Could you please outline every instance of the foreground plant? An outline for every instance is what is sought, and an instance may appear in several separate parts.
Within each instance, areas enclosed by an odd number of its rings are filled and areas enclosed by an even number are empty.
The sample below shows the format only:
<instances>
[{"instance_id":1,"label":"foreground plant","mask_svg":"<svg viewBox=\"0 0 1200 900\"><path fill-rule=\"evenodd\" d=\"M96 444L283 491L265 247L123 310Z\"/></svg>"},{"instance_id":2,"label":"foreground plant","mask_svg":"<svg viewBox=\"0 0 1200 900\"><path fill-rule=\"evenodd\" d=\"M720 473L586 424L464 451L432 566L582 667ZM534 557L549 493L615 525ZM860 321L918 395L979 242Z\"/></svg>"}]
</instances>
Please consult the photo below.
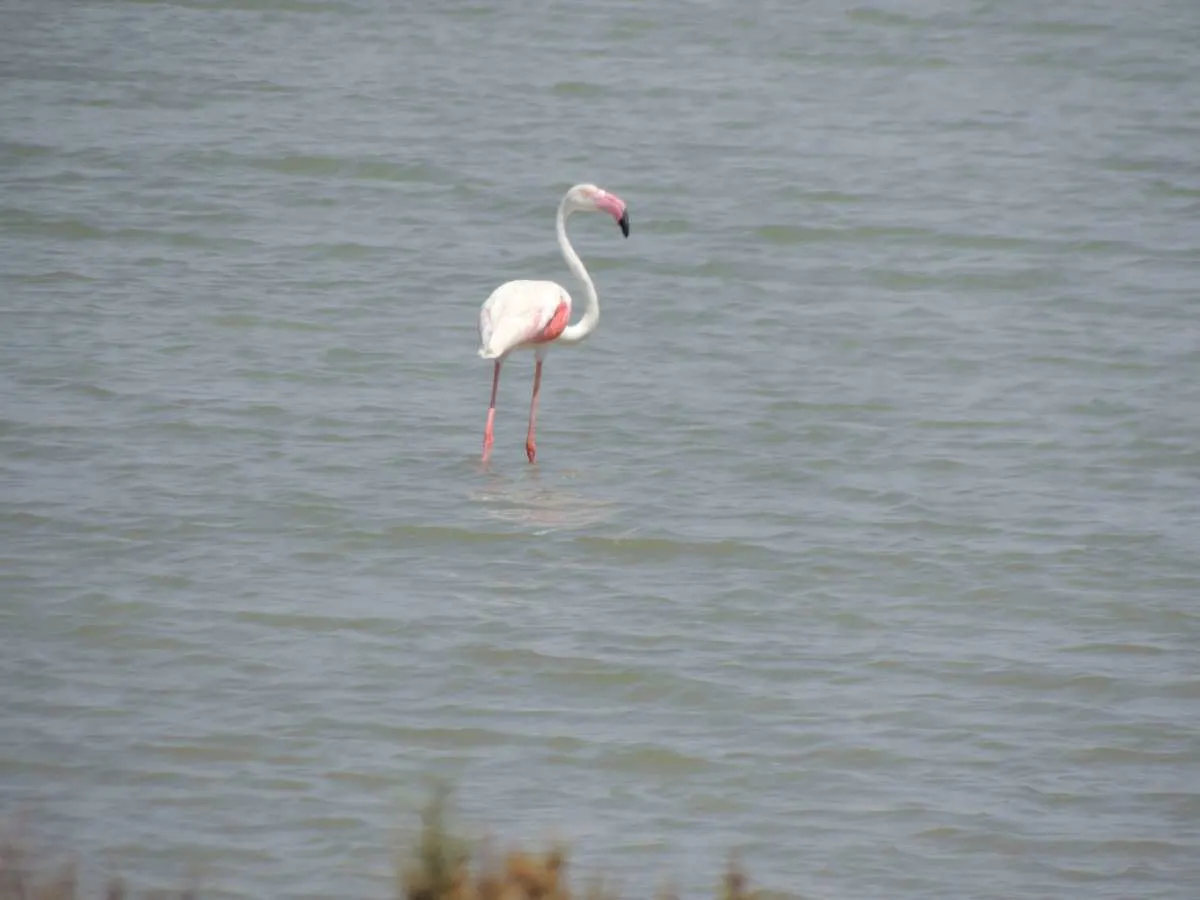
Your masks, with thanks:
<instances>
[{"instance_id":1,"label":"foreground plant","mask_svg":"<svg viewBox=\"0 0 1200 900\"><path fill-rule=\"evenodd\" d=\"M514 849L498 857L486 841L474 855L468 842L454 834L447 824L448 790L439 787L421 814L422 828L414 845L397 859L395 891L396 900L575 900L566 878L568 855L565 847L557 843L540 854ZM0 836L0 900L76 900L82 896L75 863L48 864L37 859L19 828ZM718 894L718 900L766 900L783 897L749 889L747 876L736 859L730 858ZM111 878L103 889L103 900L199 900L198 889L133 893L120 878ZM594 878L578 896L578 900L618 900L602 878ZM674 891L667 887L657 891L657 900L679 900Z\"/></svg>"}]
</instances>

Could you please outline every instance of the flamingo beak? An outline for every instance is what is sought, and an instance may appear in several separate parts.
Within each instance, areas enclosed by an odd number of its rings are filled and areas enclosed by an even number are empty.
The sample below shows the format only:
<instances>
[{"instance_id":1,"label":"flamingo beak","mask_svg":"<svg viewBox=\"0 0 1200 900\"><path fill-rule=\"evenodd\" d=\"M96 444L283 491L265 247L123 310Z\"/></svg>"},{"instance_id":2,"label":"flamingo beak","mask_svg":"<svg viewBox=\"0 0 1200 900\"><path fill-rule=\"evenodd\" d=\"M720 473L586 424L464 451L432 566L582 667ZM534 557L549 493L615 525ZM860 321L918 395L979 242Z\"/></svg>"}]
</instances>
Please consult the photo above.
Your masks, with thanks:
<instances>
[{"instance_id":1,"label":"flamingo beak","mask_svg":"<svg viewBox=\"0 0 1200 900\"><path fill-rule=\"evenodd\" d=\"M630 229L630 224L625 202L615 195L599 189L592 199L596 210L607 212L616 220L623 234L627 239Z\"/></svg>"}]
</instances>

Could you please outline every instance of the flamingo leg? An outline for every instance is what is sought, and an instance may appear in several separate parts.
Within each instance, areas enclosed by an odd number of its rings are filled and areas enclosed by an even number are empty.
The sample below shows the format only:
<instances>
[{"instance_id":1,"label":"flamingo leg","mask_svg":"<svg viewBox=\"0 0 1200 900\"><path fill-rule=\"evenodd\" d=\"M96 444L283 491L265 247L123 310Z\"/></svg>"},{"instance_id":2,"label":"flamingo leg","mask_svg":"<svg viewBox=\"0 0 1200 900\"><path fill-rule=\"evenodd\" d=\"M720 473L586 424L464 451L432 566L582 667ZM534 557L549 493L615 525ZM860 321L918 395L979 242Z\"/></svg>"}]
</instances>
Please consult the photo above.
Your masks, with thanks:
<instances>
[{"instance_id":1,"label":"flamingo leg","mask_svg":"<svg viewBox=\"0 0 1200 900\"><path fill-rule=\"evenodd\" d=\"M535 462L536 452L535 433L537 409L543 363L542 359L538 358L535 365L535 373L533 385L526 445L527 456L530 463Z\"/></svg>"},{"instance_id":2,"label":"flamingo leg","mask_svg":"<svg viewBox=\"0 0 1200 900\"><path fill-rule=\"evenodd\" d=\"M490 402L487 417L484 436L482 461L487 462L493 446L494 440L493 430L498 384L501 367L501 360L496 360L494 367L494 375Z\"/></svg>"}]
</instances>

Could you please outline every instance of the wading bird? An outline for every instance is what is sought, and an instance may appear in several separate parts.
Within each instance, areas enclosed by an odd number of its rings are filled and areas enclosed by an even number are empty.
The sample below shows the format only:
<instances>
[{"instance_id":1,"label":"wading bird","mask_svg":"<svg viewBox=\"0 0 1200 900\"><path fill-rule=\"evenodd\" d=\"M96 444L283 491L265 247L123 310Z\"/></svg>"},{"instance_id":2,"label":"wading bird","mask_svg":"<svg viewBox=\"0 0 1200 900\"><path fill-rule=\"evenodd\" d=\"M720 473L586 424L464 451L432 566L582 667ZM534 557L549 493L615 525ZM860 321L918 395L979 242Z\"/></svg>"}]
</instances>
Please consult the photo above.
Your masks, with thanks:
<instances>
[{"instance_id":1,"label":"wading bird","mask_svg":"<svg viewBox=\"0 0 1200 900\"><path fill-rule=\"evenodd\" d=\"M536 456L535 432L538 398L544 358L549 343L576 344L585 339L597 326L600 314L597 292L591 278L567 237L566 221L574 212L606 212L614 218L627 239L630 229L626 203L615 195L591 184L579 184L568 190L561 200L557 213L556 228L559 247L570 270L583 285L586 296L586 307L579 323L567 326L571 311L571 297L563 287L554 282L522 280L510 281L497 288L482 305L479 318L480 358L495 360L493 382L483 441L483 462L489 459L494 440L493 431L498 383L503 360L514 350L533 349L536 360L525 452L531 464Z\"/></svg>"}]
</instances>

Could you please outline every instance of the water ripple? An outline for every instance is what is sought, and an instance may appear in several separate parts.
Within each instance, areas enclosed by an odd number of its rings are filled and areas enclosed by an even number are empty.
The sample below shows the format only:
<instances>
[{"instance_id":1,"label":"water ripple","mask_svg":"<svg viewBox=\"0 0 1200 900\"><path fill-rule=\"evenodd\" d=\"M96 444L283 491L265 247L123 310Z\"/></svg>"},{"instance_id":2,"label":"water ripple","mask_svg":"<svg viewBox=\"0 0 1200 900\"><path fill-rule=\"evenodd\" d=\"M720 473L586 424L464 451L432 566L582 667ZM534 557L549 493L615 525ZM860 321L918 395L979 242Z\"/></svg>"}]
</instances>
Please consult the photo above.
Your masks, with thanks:
<instances>
[{"instance_id":1,"label":"water ripple","mask_svg":"<svg viewBox=\"0 0 1200 900\"><path fill-rule=\"evenodd\" d=\"M746 858L756 883L808 896L871 897L1188 897L1197 869L1195 597L1200 353L1196 351L1198 248L1194 27L1178 2L1139 11L1072 2L1033 16L1011 5L911 10L879 5L773 7L769 16L713 4L504 11L478 4L422 8L360 0L168 0L114 4L12 4L2 42L0 253L4 253L0 431L1 623L0 810L33 807L61 846L164 885L200 861L206 892L229 897L369 896L391 889L386 835L421 799L430 773L454 779L468 823L519 836L558 826L578 844L577 872L673 873L684 895L710 890L730 849ZM506 278L554 278L582 297L554 246L554 202L581 179L616 189L634 211L629 241L599 217L573 217L570 231L600 290L603 322L584 346L551 350L541 388L537 466L522 453L533 369L527 356L504 364L491 465L477 459L492 372L474 353L477 305Z\"/></svg>"}]
</instances>

